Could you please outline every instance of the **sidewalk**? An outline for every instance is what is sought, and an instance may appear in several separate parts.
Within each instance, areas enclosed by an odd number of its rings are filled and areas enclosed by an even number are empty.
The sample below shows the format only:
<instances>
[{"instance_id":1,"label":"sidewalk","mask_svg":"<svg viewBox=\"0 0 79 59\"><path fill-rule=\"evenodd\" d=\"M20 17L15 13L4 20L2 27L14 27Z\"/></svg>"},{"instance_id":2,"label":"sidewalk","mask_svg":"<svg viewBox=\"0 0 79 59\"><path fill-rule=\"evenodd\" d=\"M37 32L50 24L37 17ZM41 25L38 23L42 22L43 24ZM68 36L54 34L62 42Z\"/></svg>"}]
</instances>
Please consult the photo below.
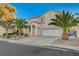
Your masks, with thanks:
<instances>
[{"instance_id":1,"label":"sidewalk","mask_svg":"<svg viewBox=\"0 0 79 59\"><path fill-rule=\"evenodd\" d=\"M60 39L55 40L55 41L50 43L48 46L49 47L53 47L51 46L56 47L65 48L75 50L79 51L79 38L73 38L67 41Z\"/></svg>"},{"instance_id":2,"label":"sidewalk","mask_svg":"<svg viewBox=\"0 0 79 59\"><path fill-rule=\"evenodd\" d=\"M6 41L11 43L15 43L28 45L32 45L40 47L44 47L52 49L54 47L65 48L79 51L79 39L77 38L73 38L68 41L64 41L64 40L58 38L58 37L44 36L34 36L30 37L24 38L17 40L12 40L15 38L7 39L0 38L0 41Z\"/></svg>"},{"instance_id":3,"label":"sidewalk","mask_svg":"<svg viewBox=\"0 0 79 59\"><path fill-rule=\"evenodd\" d=\"M54 42L57 38L58 37L45 36L31 36L33 37L28 37L20 39L17 40L17 37L16 40L13 40L16 38L7 39L1 38L0 39L0 40L5 41L7 41L13 43L17 43L30 45L41 46L46 46L52 42Z\"/></svg>"}]
</instances>

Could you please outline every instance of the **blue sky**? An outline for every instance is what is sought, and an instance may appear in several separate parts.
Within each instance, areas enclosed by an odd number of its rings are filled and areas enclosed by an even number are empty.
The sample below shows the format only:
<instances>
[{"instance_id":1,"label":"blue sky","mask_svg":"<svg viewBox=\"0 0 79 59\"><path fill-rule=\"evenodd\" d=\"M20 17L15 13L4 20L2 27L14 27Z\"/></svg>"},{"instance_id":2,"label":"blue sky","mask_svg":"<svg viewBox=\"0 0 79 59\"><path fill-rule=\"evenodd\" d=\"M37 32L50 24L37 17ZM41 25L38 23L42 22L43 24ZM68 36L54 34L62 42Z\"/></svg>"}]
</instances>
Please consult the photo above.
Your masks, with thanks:
<instances>
[{"instance_id":1,"label":"blue sky","mask_svg":"<svg viewBox=\"0 0 79 59\"><path fill-rule=\"evenodd\" d=\"M72 13L73 14L75 15L78 11L79 13L79 4L77 3L12 3L12 4L16 9L16 14L17 18L27 18L25 19L37 16L40 16L47 12L49 10L64 11L62 10L66 11L70 10Z\"/></svg>"}]
</instances>

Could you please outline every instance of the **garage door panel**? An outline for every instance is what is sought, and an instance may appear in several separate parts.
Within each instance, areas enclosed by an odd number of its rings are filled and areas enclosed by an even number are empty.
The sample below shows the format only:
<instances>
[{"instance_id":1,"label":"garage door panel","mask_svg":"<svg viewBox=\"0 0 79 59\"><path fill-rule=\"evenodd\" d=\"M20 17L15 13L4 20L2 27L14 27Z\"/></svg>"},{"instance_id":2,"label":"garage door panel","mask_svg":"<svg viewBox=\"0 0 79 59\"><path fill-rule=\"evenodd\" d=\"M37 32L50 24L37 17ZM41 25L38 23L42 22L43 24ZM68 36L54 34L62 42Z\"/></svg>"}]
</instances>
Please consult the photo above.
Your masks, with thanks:
<instances>
[{"instance_id":1,"label":"garage door panel","mask_svg":"<svg viewBox=\"0 0 79 59\"><path fill-rule=\"evenodd\" d=\"M42 30L42 35L47 36L59 36L59 30Z\"/></svg>"}]
</instances>

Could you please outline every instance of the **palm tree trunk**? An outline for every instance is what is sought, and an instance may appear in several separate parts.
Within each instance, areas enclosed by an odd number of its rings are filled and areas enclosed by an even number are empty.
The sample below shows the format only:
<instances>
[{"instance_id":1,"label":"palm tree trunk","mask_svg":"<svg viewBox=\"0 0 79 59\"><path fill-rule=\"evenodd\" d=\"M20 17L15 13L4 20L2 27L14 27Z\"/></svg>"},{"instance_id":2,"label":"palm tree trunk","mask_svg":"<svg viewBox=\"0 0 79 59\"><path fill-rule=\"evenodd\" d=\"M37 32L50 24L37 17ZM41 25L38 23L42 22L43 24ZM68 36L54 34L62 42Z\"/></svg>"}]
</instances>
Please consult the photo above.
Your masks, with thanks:
<instances>
[{"instance_id":1,"label":"palm tree trunk","mask_svg":"<svg viewBox=\"0 0 79 59\"><path fill-rule=\"evenodd\" d=\"M69 36L66 28L64 30L63 28L62 39L65 40L69 40Z\"/></svg>"}]
</instances>

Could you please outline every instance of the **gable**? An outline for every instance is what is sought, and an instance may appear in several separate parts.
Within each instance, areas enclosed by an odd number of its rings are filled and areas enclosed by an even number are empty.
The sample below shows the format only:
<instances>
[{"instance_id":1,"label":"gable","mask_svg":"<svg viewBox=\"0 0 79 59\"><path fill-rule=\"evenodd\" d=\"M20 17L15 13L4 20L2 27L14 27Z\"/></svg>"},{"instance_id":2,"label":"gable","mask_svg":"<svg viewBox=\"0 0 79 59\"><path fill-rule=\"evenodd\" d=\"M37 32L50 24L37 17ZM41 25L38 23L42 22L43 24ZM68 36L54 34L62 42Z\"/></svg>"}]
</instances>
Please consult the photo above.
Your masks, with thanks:
<instances>
[{"instance_id":1,"label":"gable","mask_svg":"<svg viewBox=\"0 0 79 59\"><path fill-rule=\"evenodd\" d=\"M57 17L55 15L60 13L62 12L53 11L49 11L43 15L42 18L43 19L42 22L45 23L49 23L50 21L50 19L55 19Z\"/></svg>"}]
</instances>

